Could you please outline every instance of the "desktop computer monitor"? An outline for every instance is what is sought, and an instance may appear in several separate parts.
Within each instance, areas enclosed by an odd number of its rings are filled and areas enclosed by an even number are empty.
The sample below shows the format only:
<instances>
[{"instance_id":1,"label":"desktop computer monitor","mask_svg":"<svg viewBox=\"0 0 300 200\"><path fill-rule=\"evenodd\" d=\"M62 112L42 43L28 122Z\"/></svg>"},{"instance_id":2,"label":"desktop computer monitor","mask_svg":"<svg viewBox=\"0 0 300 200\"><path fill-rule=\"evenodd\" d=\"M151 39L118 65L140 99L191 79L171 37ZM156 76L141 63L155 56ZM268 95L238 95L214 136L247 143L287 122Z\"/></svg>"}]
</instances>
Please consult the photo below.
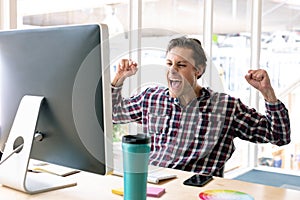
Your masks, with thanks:
<instances>
[{"instance_id":1,"label":"desktop computer monitor","mask_svg":"<svg viewBox=\"0 0 300 200\"><path fill-rule=\"evenodd\" d=\"M11 171L7 178L11 179L14 169L24 177L22 181L27 183L28 173L22 171L22 164L27 169L28 165L26 156L36 159L60 165L103 175L109 173L112 169L112 130L109 55L108 30L106 25L98 24L88 24L84 25L75 25L28 29L24 30L12 30L0 32L0 83L1 89L0 98L1 126L0 149L4 150L2 160L7 159L0 164L0 173L5 174L6 169ZM35 141L33 136L39 132L44 138L40 141ZM22 145L21 150L14 150ZM33 194L36 191L28 191Z\"/></svg>"}]
</instances>

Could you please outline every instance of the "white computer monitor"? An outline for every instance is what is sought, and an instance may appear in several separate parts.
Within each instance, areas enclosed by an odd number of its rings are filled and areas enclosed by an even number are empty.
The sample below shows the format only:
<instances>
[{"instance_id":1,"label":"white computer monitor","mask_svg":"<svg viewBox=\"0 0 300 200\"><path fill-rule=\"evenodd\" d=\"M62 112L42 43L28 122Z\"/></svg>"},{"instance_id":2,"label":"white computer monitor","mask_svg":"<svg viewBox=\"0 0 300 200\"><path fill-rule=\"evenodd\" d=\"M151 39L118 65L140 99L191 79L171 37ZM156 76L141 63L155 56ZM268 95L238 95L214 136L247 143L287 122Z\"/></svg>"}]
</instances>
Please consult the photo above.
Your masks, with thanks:
<instances>
[{"instance_id":1,"label":"white computer monitor","mask_svg":"<svg viewBox=\"0 0 300 200\"><path fill-rule=\"evenodd\" d=\"M3 152L0 168L1 184L31 193L45 191L62 187L57 186L42 188L35 188L35 180L31 181L31 174L27 173L29 159L32 158L85 171L105 175L113 169L112 146L111 95L110 82L108 28L104 24L86 24L84 25L74 25L18 30L0 31L0 84L1 88L0 99L1 106L0 110L1 118L0 148ZM41 133L43 137L42 141L34 141L35 133Z\"/></svg>"}]
</instances>

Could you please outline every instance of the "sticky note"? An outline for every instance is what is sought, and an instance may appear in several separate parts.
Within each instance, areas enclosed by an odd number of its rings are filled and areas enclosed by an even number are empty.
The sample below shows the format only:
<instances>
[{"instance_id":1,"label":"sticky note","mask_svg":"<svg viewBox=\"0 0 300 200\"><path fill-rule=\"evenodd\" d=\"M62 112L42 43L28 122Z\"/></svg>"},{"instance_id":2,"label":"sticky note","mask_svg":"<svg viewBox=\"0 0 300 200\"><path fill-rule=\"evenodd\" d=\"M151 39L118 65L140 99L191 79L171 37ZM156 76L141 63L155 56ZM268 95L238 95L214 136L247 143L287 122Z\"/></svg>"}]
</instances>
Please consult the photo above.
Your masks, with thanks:
<instances>
[{"instance_id":1,"label":"sticky note","mask_svg":"<svg viewBox=\"0 0 300 200\"><path fill-rule=\"evenodd\" d=\"M147 196L152 197L158 197L162 196L165 192L165 189L164 188L152 187L147 187Z\"/></svg>"},{"instance_id":2,"label":"sticky note","mask_svg":"<svg viewBox=\"0 0 300 200\"><path fill-rule=\"evenodd\" d=\"M112 193L123 196L123 191L124 193L123 188L114 188L116 189L112 189Z\"/></svg>"},{"instance_id":3,"label":"sticky note","mask_svg":"<svg viewBox=\"0 0 300 200\"><path fill-rule=\"evenodd\" d=\"M162 196L165 192L165 189L164 188L154 187L147 187L147 196L152 197L158 197ZM112 189L112 193L123 196L124 192L124 189L122 188L114 188L116 189Z\"/></svg>"}]
</instances>

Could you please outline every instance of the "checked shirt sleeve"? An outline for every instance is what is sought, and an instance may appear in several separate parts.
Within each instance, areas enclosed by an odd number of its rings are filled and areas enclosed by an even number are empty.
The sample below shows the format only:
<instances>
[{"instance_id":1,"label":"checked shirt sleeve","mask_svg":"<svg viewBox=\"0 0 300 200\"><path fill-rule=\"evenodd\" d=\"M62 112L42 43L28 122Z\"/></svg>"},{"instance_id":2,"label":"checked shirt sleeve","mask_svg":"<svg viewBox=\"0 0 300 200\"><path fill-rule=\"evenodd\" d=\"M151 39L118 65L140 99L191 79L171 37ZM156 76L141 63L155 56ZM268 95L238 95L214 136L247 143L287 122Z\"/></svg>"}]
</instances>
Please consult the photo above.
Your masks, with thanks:
<instances>
[{"instance_id":1,"label":"checked shirt sleeve","mask_svg":"<svg viewBox=\"0 0 300 200\"><path fill-rule=\"evenodd\" d=\"M252 142L259 143L271 143L279 146L287 144L290 142L290 124L288 112L283 103L279 101L275 103L271 103L265 102L266 110L266 114L264 115L260 114L253 109L249 109L243 104L239 101L235 115L235 118L233 122L236 135L242 139L248 140Z\"/></svg>"},{"instance_id":2,"label":"checked shirt sleeve","mask_svg":"<svg viewBox=\"0 0 300 200\"><path fill-rule=\"evenodd\" d=\"M113 113L112 117L113 123L118 124L120 124L132 122L136 122L141 120L142 111L141 107L141 103L143 96L143 94L137 95L137 96L126 99L122 97L122 87L113 87L112 85L112 109Z\"/></svg>"}]
</instances>

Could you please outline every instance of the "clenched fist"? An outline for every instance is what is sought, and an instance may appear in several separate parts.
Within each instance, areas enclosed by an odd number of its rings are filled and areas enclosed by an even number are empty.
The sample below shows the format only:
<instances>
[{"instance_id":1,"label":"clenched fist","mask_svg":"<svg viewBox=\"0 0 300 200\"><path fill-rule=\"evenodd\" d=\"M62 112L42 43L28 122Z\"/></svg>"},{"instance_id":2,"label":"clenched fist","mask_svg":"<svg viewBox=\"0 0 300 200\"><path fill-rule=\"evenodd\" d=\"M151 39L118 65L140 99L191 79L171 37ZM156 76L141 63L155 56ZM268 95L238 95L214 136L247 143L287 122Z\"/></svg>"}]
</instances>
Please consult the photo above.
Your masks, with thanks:
<instances>
[{"instance_id":1,"label":"clenched fist","mask_svg":"<svg viewBox=\"0 0 300 200\"><path fill-rule=\"evenodd\" d=\"M273 103L277 101L277 98L271 85L270 80L268 74L265 70L261 69L257 69L259 70L249 70L247 76L246 74L245 78L249 84L261 92L261 93L264 97L266 101Z\"/></svg>"}]
</instances>

